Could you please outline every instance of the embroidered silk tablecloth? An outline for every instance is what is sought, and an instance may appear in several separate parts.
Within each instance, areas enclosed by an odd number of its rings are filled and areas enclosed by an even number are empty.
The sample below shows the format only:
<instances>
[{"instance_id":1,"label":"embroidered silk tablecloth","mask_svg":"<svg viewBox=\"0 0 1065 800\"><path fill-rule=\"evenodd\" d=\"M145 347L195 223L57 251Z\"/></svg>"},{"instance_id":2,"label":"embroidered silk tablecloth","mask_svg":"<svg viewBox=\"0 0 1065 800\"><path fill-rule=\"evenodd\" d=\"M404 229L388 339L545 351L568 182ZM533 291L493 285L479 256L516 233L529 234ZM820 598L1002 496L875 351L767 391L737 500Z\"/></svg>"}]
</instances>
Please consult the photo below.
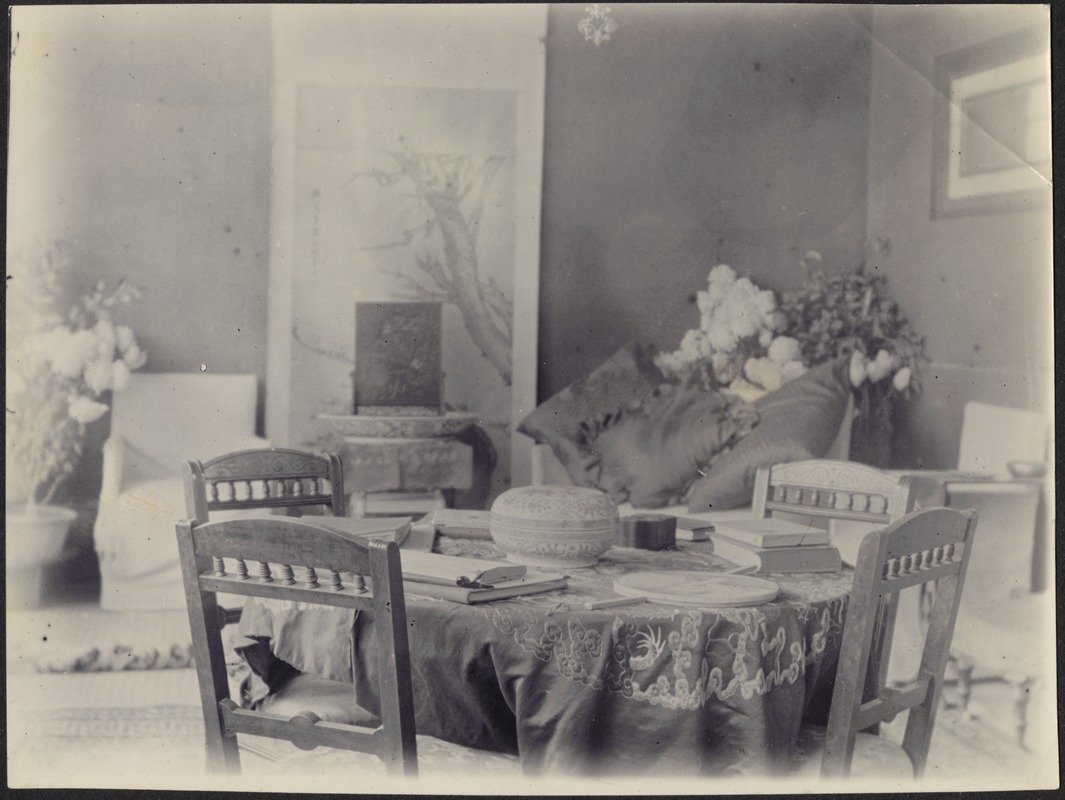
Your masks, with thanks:
<instances>
[{"instance_id":1,"label":"embroidered silk tablecloth","mask_svg":"<svg viewBox=\"0 0 1065 800\"><path fill-rule=\"evenodd\" d=\"M588 611L587 601L614 597L613 582L618 575L642 570L725 570L705 543L681 543L676 549L656 552L623 548L610 549L595 568L574 569L566 590L471 605L407 595L417 731L468 746L519 754L526 774L773 774L785 770L802 719L825 721L852 573L772 575L782 590L776 600L757 606L733 608L681 608L645 603ZM254 603L247 607L240 627L245 635L270 636L275 655L304 671L354 683L359 704L378 712L372 616L341 610ZM500 558L492 542L438 537L435 550L446 554Z\"/></svg>"}]
</instances>

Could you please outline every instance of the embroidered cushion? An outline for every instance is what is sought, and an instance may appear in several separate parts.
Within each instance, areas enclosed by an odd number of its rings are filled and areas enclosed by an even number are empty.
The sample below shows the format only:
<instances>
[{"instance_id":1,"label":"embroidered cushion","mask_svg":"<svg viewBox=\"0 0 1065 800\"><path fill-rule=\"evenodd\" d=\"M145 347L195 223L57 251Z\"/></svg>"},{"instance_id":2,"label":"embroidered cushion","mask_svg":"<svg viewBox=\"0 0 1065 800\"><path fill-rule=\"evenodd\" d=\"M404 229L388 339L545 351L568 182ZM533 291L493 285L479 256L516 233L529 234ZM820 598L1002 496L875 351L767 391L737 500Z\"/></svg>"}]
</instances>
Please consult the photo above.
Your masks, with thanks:
<instances>
[{"instance_id":1,"label":"embroidered cushion","mask_svg":"<svg viewBox=\"0 0 1065 800\"><path fill-rule=\"evenodd\" d=\"M823 457L831 447L843 421L850 395L847 357L821 365L757 400L754 405L758 415L757 425L730 449L713 461L706 475L693 484L689 498L689 511L694 512L727 509L749 504L752 499L755 474L761 466Z\"/></svg>"}]
</instances>

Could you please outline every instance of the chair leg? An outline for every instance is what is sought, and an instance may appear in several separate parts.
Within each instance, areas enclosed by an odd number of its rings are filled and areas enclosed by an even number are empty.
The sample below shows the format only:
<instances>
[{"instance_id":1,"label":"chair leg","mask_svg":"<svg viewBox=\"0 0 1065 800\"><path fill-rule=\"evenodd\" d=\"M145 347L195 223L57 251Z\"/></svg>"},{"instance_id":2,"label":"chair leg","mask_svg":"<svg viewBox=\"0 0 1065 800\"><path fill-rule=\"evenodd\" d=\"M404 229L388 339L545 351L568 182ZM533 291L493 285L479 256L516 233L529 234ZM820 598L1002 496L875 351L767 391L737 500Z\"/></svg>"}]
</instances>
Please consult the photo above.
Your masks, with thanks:
<instances>
[{"instance_id":1,"label":"chair leg","mask_svg":"<svg viewBox=\"0 0 1065 800\"><path fill-rule=\"evenodd\" d=\"M972 676L974 668L974 661L965 654L958 654L956 658L957 692L962 715L966 717L972 716L969 707L972 691Z\"/></svg>"},{"instance_id":2,"label":"chair leg","mask_svg":"<svg viewBox=\"0 0 1065 800\"><path fill-rule=\"evenodd\" d=\"M1027 726L1027 712L1030 696L1030 689L1033 682L1032 677L1017 675L1009 675L1004 678L1013 690L1013 711L1017 742L1021 748L1026 749L1024 739Z\"/></svg>"}]
</instances>

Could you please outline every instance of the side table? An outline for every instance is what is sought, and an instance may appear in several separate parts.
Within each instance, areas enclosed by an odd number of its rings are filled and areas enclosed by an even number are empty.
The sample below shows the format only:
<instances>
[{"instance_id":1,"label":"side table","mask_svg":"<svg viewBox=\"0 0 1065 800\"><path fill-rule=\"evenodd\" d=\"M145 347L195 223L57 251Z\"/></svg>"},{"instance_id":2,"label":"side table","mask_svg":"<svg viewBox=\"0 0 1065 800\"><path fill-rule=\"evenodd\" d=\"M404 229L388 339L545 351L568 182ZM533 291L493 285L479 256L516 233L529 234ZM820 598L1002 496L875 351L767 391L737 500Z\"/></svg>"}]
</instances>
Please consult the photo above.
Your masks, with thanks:
<instances>
[{"instance_id":1,"label":"side table","mask_svg":"<svg viewBox=\"0 0 1065 800\"><path fill-rule=\"evenodd\" d=\"M403 504L409 503L411 512L425 511L424 501L417 494L428 495L433 505L447 505L451 491L471 488L473 481L473 448L455 438L473 423L474 415L451 413L442 415L385 417L358 415L321 415L320 419L329 423L344 437L339 454L344 464L344 481L352 516L363 516L373 511L371 501L376 498L385 499L390 514L404 513Z\"/></svg>"},{"instance_id":2,"label":"side table","mask_svg":"<svg viewBox=\"0 0 1065 800\"><path fill-rule=\"evenodd\" d=\"M989 619L1012 615L1020 626L1038 602L1037 593L1045 591L1048 552L1047 505L1045 479L1039 478L991 477L983 479L955 471L905 470L896 472L922 481L921 505L945 505L956 508L974 508L980 513L973 553L966 579L952 651L961 710L966 713L974 684L993 682L1011 686L1016 740L1023 745L1027 722L1029 699L1036 673L1022 637L1016 642L998 641L1002 630L989 625Z\"/></svg>"}]
</instances>

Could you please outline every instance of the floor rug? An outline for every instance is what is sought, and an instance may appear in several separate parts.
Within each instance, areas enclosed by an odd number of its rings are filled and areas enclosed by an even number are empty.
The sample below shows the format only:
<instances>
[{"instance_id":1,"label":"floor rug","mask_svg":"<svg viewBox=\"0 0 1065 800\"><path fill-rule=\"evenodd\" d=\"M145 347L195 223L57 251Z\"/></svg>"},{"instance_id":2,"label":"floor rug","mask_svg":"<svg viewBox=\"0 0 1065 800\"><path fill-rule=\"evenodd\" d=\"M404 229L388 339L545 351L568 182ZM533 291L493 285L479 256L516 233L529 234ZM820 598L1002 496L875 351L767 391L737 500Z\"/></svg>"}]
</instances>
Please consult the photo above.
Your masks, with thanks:
<instances>
[{"instance_id":1,"label":"floor rug","mask_svg":"<svg viewBox=\"0 0 1065 800\"><path fill-rule=\"evenodd\" d=\"M194 666L188 616L185 609L158 611L104 611L95 604L79 604L25 611L10 611L7 616L8 670L13 672L68 673L182 669ZM227 626L224 635L228 642L236 642L237 626Z\"/></svg>"}]
</instances>

